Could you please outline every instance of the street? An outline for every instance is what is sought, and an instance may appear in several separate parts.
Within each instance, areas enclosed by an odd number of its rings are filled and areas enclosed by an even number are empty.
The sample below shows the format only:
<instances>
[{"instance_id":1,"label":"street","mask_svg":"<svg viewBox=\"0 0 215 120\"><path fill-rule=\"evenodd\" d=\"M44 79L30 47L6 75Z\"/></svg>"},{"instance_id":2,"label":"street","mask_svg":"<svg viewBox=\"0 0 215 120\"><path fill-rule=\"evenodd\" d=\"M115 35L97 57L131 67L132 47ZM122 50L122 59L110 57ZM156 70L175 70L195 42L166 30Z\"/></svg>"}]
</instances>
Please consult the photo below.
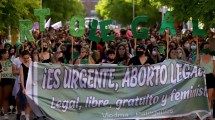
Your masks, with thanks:
<instances>
[{"instance_id":1,"label":"street","mask_svg":"<svg viewBox=\"0 0 215 120\"><path fill-rule=\"evenodd\" d=\"M175 120L196 120L191 116L187 116L185 117L178 118ZM16 119L16 115L14 114L10 114L9 116L9 120L16 120L15 117ZM3 116L2 117L1 115L0 120L3 120ZM30 120L33 120L34 118L32 116ZM214 120L215 120L215 118L211 119ZM38 119L41 120L43 119ZM156 120L158 120L157 118Z\"/></svg>"}]
</instances>

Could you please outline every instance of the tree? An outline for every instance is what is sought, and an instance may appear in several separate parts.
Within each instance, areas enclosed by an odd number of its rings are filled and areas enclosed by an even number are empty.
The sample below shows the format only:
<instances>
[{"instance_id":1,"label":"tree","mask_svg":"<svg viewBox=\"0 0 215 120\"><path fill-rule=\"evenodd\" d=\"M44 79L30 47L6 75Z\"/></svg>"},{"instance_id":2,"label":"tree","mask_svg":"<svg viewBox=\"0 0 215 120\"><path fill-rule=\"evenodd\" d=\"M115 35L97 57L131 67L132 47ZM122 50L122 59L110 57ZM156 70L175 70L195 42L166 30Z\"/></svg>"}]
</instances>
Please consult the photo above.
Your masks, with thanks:
<instances>
[{"instance_id":1,"label":"tree","mask_svg":"<svg viewBox=\"0 0 215 120\"><path fill-rule=\"evenodd\" d=\"M96 7L96 11L97 11L100 18L103 19L111 19L115 20L121 24L124 25L130 25L133 19L133 14L132 10L133 8L132 4L132 0L101 0L97 3ZM155 2L151 0L134 0L135 2L135 16L149 16L148 25L153 25L158 21L160 21L161 17L160 13L159 13L157 4L155 4Z\"/></svg>"},{"instance_id":2,"label":"tree","mask_svg":"<svg viewBox=\"0 0 215 120\"><path fill-rule=\"evenodd\" d=\"M79 15L83 16L84 14L84 8L80 0L60 0L62 1L56 0L43 0L43 4L42 2L43 8L50 8L51 14L49 17L51 17L52 21L52 22L56 22L61 21L66 22L66 21L71 19L72 16Z\"/></svg>"},{"instance_id":3,"label":"tree","mask_svg":"<svg viewBox=\"0 0 215 120\"><path fill-rule=\"evenodd\" d=\"M156 0L159 2L163 5L167 5L172 11L172 13L176 21L186 21L190 19L191 18L194 20L198 20L204 23L206 28L213 27L215 27L215 4L214 0L189 0L189 2L186 0Z\"/></svg>"},{"instance_id":4,"label":"tree","mask_svg":"<svg viewBox=\"0 0 215 120\"><path fill-rule=\"evenodd\" d=\"M7 33L9 27L10 25L12 33L17 33L17 31L19 27L19 20L22 19L29 19L33 21L37 18L34 15L34 10L35 8L39 8L39 0L1 0L0 3L0 31L3 31Z\"/></svg>"}]
</instances>

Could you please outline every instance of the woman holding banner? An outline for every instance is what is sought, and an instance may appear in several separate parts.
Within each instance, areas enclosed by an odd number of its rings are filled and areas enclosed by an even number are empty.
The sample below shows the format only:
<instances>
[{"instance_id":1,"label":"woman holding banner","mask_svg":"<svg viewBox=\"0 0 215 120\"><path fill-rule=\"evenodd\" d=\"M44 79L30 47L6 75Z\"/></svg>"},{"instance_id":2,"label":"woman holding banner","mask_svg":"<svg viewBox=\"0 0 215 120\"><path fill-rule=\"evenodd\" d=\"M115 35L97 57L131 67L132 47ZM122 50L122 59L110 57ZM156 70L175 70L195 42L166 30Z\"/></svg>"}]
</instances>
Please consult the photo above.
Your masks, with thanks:
<instances>
[{"instance_id":1,"label":"woman holding banner","mask_svg":"<svg viewBox=\"0 0 215 120\"><path fill-rule=\"evenodd\" d=\"M187 61L186 56L186 55L183 48L179 47L175 50L177 50L177 59L185 61Z\"/></svg>"},{"instance_id":2,"label":"woman holding banner","mask_svg":"<svg viewBox=\"0 0 215 120\"><path fill-rule=\"evenodd\" d=\"M21 87L20 82L21 84L20 77L20 67L22 63L22 48L20 47L18 47L17 50L18 51L16 56L19 56L15 58L13 62L13 65L12 72L15 77L15 83L13 88L12 95L16 98L17 112L17 119L20 119L21 113L21 111L24 111L24 105L22 103L23 97L24 99L23 95L24 96L22 92L21 93L20 85Z\"/></svg>"},{"instance_id":3,"label":"woman holding banner","mask_svg":"<svg viewBox=\"0 0 215 120\"><path fill-rule=\"evenodd\" d=\"M48 43L43 41L41 44L42 44L41 53L39 54L41 62L44 63L50 63L52 59L52 55L49 50L49 44Z\"/></svg>"},{"instance_id":4,"label":"woman holding banner","mask_svg":"<svg viewBox=\"0 0 215 120\"><path fill-rule=\"evenodd\" d=\"M116 51L116 58L113 64L127 65L130 58L129 59L129 54L126 50L126 44L128 43L125 42L121 42L123 43L119 43L117 46Z\"/></svg>"},{"instance_id":5,"label":"woman holding banner","mask_svg":"<svg viewBox=\"0 0 215 120\"><path fill-rule=\"evenodd\" d=\"M192 41L191 43L191 47L189 48L191 48L190 53L190 55L189 55L191 59L192 62L190 63L195 64L197 52L196 49L197 51L197 42L196 41Z\"/></svg>"},{"instance_id":6,"label":"woman holding banner","mask_svg":"<svg viewBox=\"0 0 215 120\"><path fill-rule=\"evenodd\" d=\"M31 63L30 54L29 56L29 51L26 50L22 52L22 56L23 60L21 65L20 68L20 73L21 83L22 91L25 95L26 91L26 86L28 75L28 73L29 67ZM26 103L25 110L25 116L26 120L29 120L30 116L30 111L31 111L29 103L28 104L27 100L25 96L25 100L24 102Z\"/></svg>"},{"instance_id":7,"label":"woman holding banner","mask_svg":"<svg viewBox=\"0 0 215 120\"><path fill-rule=\"evenodd\" d=\"M173 48L169 50L171 51L168 52L168 59L177 59L177 54L176 56L177 52L176 49Z\"/></svg>"},{"instance_id":8,"label":"woman holding banner","mask_svg":"<svg viewBox=\"0 0 215 120\"><path fill-rule=\"evenodd\" d=\"M148 55L147 48L146 50L144 45L139 45L138 47L137 45L136 52L136 56L130 59L129 63L127 64L130 65L148 65L146 66L153 64L154 64L154 62L152 58Z\"/></svg>"},{"instance_id":9,"label":"woman holding banner","mask_svg":"<svg viewBox=\"0 0 215 120\"><path fill-rule=\"evenodd\" d=\"M86 47L82 47L80 53L79 57L77 58L79 59L76 59L74 64L95 64L95 62L89 53L89 49Z\"/></svg>"},{"instance_id":10,"label":"woman holding banner","mask_svg":"<svg viewBox=\"0 0 215 120\"><path fill-rule=\"evenodd\" d=\"M2 98L0 98L0 116L3 116L4 114L2 110ZM0 84L1 82L1 77L2 69L2 65L0 63Z\"/></svg>"},{"instance_id":11,"label":"woman holding banner","mask_svg":"<svg viewBox=\"0 0 215 120\"><path fill-rule=\"evenodd\" d=\"M201 67L204 68L206 76L206 83L208 91L208 96L210 108L214 107L213 106L213 102L212 104L213 98L213 94L215 86L215 76L214 78L215 72L215 59L213 59L213 56L209 54L210 52L210 46L208 42L204 43L203 43L201 47L202 49L203 54L201 55L200 56L199 62Z\"/></svg>"},{"instance_id":12,"label":"woman holding banner","mask_svg":"<svg viewBox=\"0 0 215 120\"><path fill-rule=\"evenodd\" d=\"M158 63L162 62L166 59L165 58L161 56L159 50L158 46L153 46L152 49L151 53L151 57L156 65L156 63Z\"/></svg>"}]
</instances>

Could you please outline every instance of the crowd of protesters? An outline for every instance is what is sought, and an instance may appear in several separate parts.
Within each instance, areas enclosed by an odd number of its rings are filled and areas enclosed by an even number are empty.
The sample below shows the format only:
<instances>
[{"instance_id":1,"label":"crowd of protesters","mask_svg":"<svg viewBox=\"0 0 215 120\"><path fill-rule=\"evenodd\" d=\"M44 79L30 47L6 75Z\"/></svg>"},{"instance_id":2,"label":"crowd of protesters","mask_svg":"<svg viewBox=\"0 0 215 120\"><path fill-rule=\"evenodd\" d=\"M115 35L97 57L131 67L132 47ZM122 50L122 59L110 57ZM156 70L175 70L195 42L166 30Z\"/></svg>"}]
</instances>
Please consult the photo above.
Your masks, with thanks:
<instances>
[{"instance_id":1,"label":"crowd of protesters","mask_svg":"<svg viewBox=\"0 0 215 120\"><path fill-rule=\"evenodd\" d=\"M187 31L183 34L181 33L181 29L177 29L177 34L175 35L169 36L169 42L168 47L165 34L158 34L159 27L155 26L149 30L147 39L137 39L133 38L132 33L130 29L125 29L111 30L110 35L116 35L115 40L107 42L101 42L98 43L89 41L89 29L86 29L83 37L76 38L69 35L69 26L65 26L57 29L50 28L42 33L37 30L33 30L32 34L35 40L34 42L28 42L27 40L23 43L18 42L14 45L8 42L1 43L0 55L1 73L8 72L10 69L13 76L1 76L0 87L0 103L1 115L4 116L4 119L8 119L8 114L13 113L17 113L17 120L24 116L26 120L29 120L30 112L30 107L26 99L25 94L26 83L28 75L29 66L31 62L36 62L58 64L71 64L75 65L80 64L114 64L127 66L140 65L148 66L154 64L162 62L166 59L177 59L201 66L205 69L206 75L206 81L207 85L210 108L213 104L215 83L215 59L213 51L210 50L210 45L207 40L202 37L193 36L191 31ZM101 38L101 31L97 29L96 35ZM197 48L199 48L200 55L198 57ZM166 52L167 47L170 49Z\"/></svg>"}]
</instances>

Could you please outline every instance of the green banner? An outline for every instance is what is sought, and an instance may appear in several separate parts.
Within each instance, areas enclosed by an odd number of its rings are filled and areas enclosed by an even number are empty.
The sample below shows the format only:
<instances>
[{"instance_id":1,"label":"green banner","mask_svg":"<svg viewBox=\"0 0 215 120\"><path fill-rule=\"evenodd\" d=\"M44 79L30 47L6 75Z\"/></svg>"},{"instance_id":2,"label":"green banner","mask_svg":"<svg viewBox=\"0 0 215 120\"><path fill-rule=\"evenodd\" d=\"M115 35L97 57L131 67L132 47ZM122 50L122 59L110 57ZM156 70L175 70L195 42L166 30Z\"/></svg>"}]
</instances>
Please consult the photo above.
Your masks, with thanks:
<instances>
[{"instance_id":1,"label":"green banner","mask_svg":"<svg viewBox=\"0 0 215 120\"><path fill-rule=\"evenodd\" d=\"M100 65L82 65L78 66L66 65L57 65L34 63L30 66L27 87L27 96L31 99L51 118L57 120L87 120L122 119L151 119L183 116L196 113L202 118L206 117L210 114L208 102L207 91L205 84L205 79L204 70L199 67L186 62L173 60L167 60L162 63L149 66L134 66L130 67L124 66Z\"/></svg>"}]
</instances>

